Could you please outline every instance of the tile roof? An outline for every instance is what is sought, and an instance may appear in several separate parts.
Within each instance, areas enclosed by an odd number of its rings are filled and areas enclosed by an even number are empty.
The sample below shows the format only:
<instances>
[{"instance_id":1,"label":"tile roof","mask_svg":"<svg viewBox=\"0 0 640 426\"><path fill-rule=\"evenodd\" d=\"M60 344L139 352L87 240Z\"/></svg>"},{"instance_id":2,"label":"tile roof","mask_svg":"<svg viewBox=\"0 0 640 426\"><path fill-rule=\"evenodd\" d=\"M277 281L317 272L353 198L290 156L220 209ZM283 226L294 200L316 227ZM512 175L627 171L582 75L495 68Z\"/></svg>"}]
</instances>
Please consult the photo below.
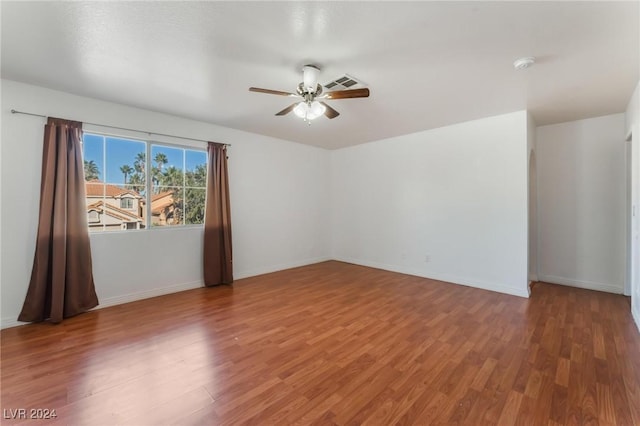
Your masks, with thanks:
<instances>
[{"instance_id":1,"label":"tile roof","mask_svg":"<svg viewBox=\"0 0 640 426\"><path fill-rule=\"evenodd\" d=\"M170 206L174 203L173 199L170 199L156 205L153 205L152 210L152 214L155 215L159 215L166 207Z\"/></svg>"},{"instance_id":2,"label":"tile roof","mask_svg":"<svg viewBox=\"0 0 640 426\"><path fill-rule=\"evenodd\" d=\"M173 195L173 191L165 191L157 194L153 194L151 198L152 200L152 215L159 215L166 208L174 203Z\"/></svg>"},{"instance_id":3,"label":"tile roof","mask_svg":"<svg viewBox=\"0 0 640 426\"><path fill-rule=\"evenodd\" d=\"M137 198L143 198L136 191L129 189L124 188L114 185L104 183L96 180L97 181L86 182L86 195L89 197L96 197L104 195L108 197L117 197L121 196L125 194L129 194Z\"/></svg>"},{"instance_id":4,"label":"tile roof","mask_svg":"<svg viewBox=\"0 0 640 426\"><path fill-rule=\"evenodd\" d=\"M157 194L153 194L151 198L152 202L156 201L167 196L171 196L173 195L173 191L166 191Z\"/></svg>"}]
</instances>

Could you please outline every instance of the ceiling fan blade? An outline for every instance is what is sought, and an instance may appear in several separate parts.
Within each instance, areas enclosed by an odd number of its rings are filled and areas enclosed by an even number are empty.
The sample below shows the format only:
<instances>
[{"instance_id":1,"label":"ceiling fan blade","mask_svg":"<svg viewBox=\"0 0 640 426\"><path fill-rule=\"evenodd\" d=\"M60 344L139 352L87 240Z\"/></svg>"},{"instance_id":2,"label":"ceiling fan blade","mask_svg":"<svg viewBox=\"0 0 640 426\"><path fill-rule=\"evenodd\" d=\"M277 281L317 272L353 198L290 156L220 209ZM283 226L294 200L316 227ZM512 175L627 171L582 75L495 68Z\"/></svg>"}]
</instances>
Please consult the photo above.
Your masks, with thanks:
<instances>
[{"instance_id":1,"label":"ceiling fan blade","mask_svg":"<svg viewBox=\"0 0 640 426\"><path fill-rule=\"evenodd\" d=\"M319 102L326 108L324 114L330 119L332 119L340 115L337 111L325 103L323 102Z\"/></svg>"},{"instance_id":2,"label":"ceiling fan blade","mask_svg":"<svg viewBox=\"0 0 640 426\"><path fill-rule=\"evenodd\" d=\"M267 94L271 94L285 96L297 97L299 95L288 92L274 90L268 89L258 88L254 87L250 87L248 91L263 93Z\"/></svg>"},{"instance_id":3,"label":"ceiling fan blade","mask_svg":"<svg viewBox=\"0 0 640 426\"><path fill-rule=\"evenodd\" d=\"M292 111L297 104L298 103L295 103L275 114L277 116L282 116L287 114Z\"/></svg>"},{"instance_id":4,"label":"ceiling fan blade","mask_svg":"<svg viewBox=\"0 0 640 426\"><path fill-rule=\"evenodd\" d=\"M359 89L354 89L328 92L320 97L328 99L337 99L356 98L369 97L370 92L368 88L363 88Z\"/></svg>"}]
</instances>

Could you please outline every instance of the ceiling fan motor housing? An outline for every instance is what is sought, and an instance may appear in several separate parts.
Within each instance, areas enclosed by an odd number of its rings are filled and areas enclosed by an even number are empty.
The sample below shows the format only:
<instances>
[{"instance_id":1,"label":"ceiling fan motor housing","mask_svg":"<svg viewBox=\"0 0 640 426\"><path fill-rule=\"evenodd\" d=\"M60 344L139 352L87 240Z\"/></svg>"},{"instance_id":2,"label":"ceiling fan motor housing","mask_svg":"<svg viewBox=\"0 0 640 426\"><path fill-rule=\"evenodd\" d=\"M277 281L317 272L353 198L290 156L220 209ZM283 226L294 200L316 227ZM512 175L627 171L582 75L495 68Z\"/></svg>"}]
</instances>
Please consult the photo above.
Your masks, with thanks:
<instances>
[{"instance_id":1,"label":"ceiling fan motor housing","mask_svg":"<svg viewBox=\"0 0 640 426\"><path fill-rule=\"evenodd\" d=\"M307 93L315 92L315 90L318 85L318 80L320 69L313 65L305 65L303 68L303 81L302 83L304 92Z\"/></svg>"},{"instance_id":2,"label":"ceiling fan motor housing","mask_svg":"<svg viewBox=\"0 0 640 426\"><path fill-rule=\"evenodd\" d=\"M322 93L323 89L321 85L317 83L315 91L306 90L308 89L304 87L304 82L301 82L298 86L296 92L301 96L306 98L307 95L319 96Z\"/></svg>"}]
</instances>

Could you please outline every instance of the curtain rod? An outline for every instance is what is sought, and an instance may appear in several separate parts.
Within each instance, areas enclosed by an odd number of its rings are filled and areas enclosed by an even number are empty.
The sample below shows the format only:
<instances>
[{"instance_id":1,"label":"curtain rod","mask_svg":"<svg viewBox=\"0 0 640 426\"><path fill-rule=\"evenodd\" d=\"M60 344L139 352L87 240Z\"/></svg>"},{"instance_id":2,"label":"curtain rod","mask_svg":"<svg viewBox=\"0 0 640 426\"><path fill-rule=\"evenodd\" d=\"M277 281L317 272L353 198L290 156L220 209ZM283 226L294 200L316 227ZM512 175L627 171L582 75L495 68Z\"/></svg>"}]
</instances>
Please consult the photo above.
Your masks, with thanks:
<instances>
[{"instance_id":1,"label":"curtain rod","mask_svg":"<svg viewBox=\"0 0 640 426\"><path fill-rule=\"evenodd\" d=\"M83 122L85 124L98 126L112 128L121 130L132 131L142 133L147 133L149 136L154 135L169 137L177 138L181 139L194 141L207 143L210 141L199 139L186 137L167 134L151 132L134 129L120 127L95 123ZM20 114L46 118L49 116L27 112L11 109L11 114ZM231 144L221 144L227 146L231 146Z\"/></svg>"}]
</instances>

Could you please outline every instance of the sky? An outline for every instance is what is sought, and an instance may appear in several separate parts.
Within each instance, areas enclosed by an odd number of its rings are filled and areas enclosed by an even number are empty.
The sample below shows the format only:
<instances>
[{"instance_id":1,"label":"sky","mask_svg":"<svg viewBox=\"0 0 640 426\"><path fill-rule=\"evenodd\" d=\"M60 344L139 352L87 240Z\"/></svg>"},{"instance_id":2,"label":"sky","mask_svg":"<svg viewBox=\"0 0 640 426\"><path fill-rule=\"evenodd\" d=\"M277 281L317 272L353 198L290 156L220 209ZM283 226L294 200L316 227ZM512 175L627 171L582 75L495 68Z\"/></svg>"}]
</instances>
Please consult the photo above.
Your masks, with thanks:
<instances>
[{"instance_id":1,"label":"sky","mask_svg":"<svg viewBox=\"0 0 640 426\"><path fill-rule=\"evenodd\" d=\"M93 160L98 167L100 175L99 180L108 183L119 185L124 185L124 176L119 168L124 165L128 165L133 168L137 153L146 152L145 142L134 140L97 135L85 133L83 139L83 153L85 162ZM180 170L194 170L196 166L207 162L207 155L205 151L190 150L151 144L151 158L152 162L157 153L164 153L169 161L162 167L169 167L173 166Z\"/></svg>"}]
</instances>

